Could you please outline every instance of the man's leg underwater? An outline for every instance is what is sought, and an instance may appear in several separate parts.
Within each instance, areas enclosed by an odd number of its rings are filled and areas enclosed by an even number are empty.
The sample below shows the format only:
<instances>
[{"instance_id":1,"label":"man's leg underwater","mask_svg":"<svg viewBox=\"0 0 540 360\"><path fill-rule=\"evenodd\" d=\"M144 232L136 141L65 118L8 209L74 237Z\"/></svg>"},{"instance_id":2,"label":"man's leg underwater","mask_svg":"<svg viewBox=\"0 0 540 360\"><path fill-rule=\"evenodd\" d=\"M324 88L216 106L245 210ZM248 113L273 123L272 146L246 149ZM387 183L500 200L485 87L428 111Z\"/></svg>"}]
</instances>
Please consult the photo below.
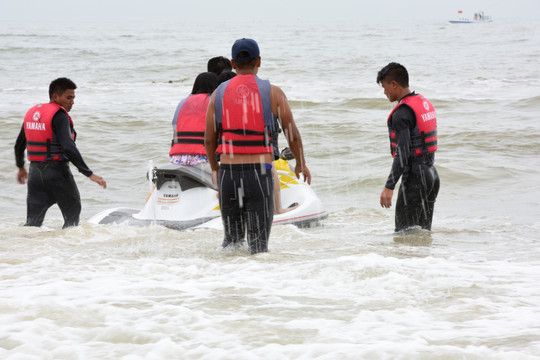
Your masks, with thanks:
<instances>
[{"instance_id":1,"label":"man's leg underwater","mask_svg":"<svg viewBox=\"0 0 540 360\"><path fill-rule=\"evenodd\" d=\"M55 202L54 198L51 197L44 182L43 174L48 164L38 164L30 162L27 186L27 197L26 201L27 209L27 217L25 226L33 226L40 227L42 224L47 211Z\"/></svg>"},{"instance_id":2,"label":"man's leg underwater","mask_svg":"<svg viewBox=\"0 0 540 360\"><path fill-rule=\"evenodd\" d=\"M395 232L401 231L420 225L420 217L422 214L422 187L420 179L416 175L411 166L410 168L404 171L398 193L398 197L396 202L395 221Z\"/></svg>"},{"instance_id":3,"label":"man's leg underwater","mask_svg":"<svg viewBox=\"0 0 540 360\"><path fill-rule=\"evenodd\" d=\"M425 212L420 219L420 226L424 229L431 230L432 223L434 211L434 207L437 196L439 191L440 185L440 179L437 171L434 165L429 167L424 168L425 190L426 197L425 198Z\"/></svg>"},{"instance_id":4,"label":"man's leg underwater","mask_svg":"<svg viewBox=\"0 0 540 360\"><path fill-rule=\"evenodd\" d=\"M266 169L266 172L262 172L253 170L252 175L248 177L250 182L248 187L246 184L247 238L251 254L268 251L268 244L274 213L274 183L272 169Z\"/></svg>"},{"instance_id":5,"label":"man's leg underwater","mask_svg":"<svg viewBox=\"0 0 540 360\"><path fill-rule=\"evenodd\" d=\"M63 229L72 226L77 226L79 223L82 206L81 205L80 193L69 167L59 169L59 176L62 180L56 181L53 186L58 205L62 213L64 220Z\"/></svg>"},{"instance_id":6,"label":"man's leg underwater","mask_svg":"<svg viewBox=\"0 0 540 360\"><path fill-rule=\"evenodd\" d=\"M239 178L240 182L235 181L234 172L222 167L219 171L218 181L219 183L219 200L220 208L224 230L224 238L222 246L224 248L232 244L240 244L244 241L245 229L244 223L245 223L242 211L243 201L243 188L242 179Z\"/></svg>"},{"instance_id":7,"label":"man's leg underwater","mask_svg":"<svg viewBox=\"0 0 540 360\"><path fill-rule=\"evenodd\" d=\"M431 230L431 223L433 215L434 202L438 192L438 175L436 176L436 172L431 171L435 167L426 165L419 163L415 163L410 166L410 171L406 171L403 175L402 182L400 186L396 208L396 227L395 231L401 231L419 225L422 229Z\"/></svg>"}]
</instances>

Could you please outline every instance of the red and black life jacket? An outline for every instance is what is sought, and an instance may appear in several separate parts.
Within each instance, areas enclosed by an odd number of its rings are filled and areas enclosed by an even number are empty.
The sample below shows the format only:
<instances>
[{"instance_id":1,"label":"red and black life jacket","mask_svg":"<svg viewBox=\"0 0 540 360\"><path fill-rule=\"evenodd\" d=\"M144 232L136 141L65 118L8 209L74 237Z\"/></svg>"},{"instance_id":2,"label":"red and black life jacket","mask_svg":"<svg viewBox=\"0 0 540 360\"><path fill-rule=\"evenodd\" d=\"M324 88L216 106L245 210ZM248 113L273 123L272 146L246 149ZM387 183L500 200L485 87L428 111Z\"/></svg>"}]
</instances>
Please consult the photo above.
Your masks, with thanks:
<instances>
[{"instance_id":1,"label":"red and black life jacket","mask_svg":"<svg viewBox=\"0 0 540 360\"><path fill-rule=\"evenodd\" d=\"M277 131L277 122L272 112L270 91L271 85L269 81L260 79L254 75L239 75L220 85L216 91L215 102L215 119L219 135L216 153L235 154L251 154L272 153L271 139L272 133Z\"/></svg>"},{"instance_id":2,"label":"red and black life jacket","mask_svg":"<svg viewBox=\"0 0 540 360\"><path fill-rule=\"evenodd\" d=\"M70 124L72 139L75 140L75 134L73 122L71 118L65 109L56 103L37 104L27 112L24 119L24 128L27 144L27 153L29 161L51 161L66 160L63 150L60 143L54 141L54 137L52 125L52 120L55 114L59 111L64 111L70 120Z\"/></svg>"},{"instance_id":3,"label":"red and black life jacket","mask_svg":"<svg viewBox=\"0 0 540 360\"><path fill-rule=\"evenodd\" d=\"M202 155L206 155L204 143L204 137L206 121L206 113L210 97L210 94L196 94L188 97L182 104L176 120L176 131L169 154L170 156L182 154Z\"/></svg>"},{"instance_id":4,"label":"red and black life jacket","mask_svg":"<svg viewBox=\"0 0 540 360\"><path fill-rule=\"evenodd\" d=\"M413 157L435 152L437 149L437 126L435 109L429 100L419 94L415 94L404 97L395 107L390 114L387 121L389 132L391 151L392 157L395 157L397 144L395 132L393 128L391 119L394 112L402 105L408 105L414 112L416 119L416 126L411 130L410 143L410 152L409 156Z\"/></svg>"}]
</instances>

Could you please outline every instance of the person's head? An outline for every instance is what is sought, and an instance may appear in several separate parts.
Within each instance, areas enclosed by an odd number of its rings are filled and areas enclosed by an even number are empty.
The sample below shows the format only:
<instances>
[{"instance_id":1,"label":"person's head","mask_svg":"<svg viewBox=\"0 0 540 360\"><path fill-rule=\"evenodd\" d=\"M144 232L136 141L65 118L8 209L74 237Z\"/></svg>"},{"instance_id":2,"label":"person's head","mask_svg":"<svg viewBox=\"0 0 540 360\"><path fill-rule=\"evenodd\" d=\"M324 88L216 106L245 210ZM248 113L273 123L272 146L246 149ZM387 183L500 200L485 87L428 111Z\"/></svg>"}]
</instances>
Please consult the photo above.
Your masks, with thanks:
<instances>
[{"instance_id":1,"label":"person's head","mask_svg":"<svg viewBox=\"0 0 540 360\"><path fill-rule=\"evenodd\" d=\"M398 100L404 95L409 92L409 77L406 68L402 65L395 62L391 62L384 67L378 72L376 81L384 88L384 93L391 102Z\"/></svg>"},{"instance_id":2,"label":"person's head","mask_svg":"<svg viewBox=\"0 0 540 360\"><path fill-rule=\"evenodd\" d=\"M196 94L205 93L209 94L213 92L217 88L218 84L217 76L211 72L206 72L199 74L196 78L194 82L193 87L191 94Z\"/></svg>"},{"instance_id":3,"label":"person's head","mask_svg":"<svg viewBox=\"0 0 540 360\"><path fill-rule=\"evenodd\" d=\"M224 71L218 76L218 85L226 81L231 79L237 75L235 72L228 70Z\"/></svg>"},{"instance_id":4,"label":"person's head","mask_svg":"<svg viewBox=\"0 0 540 360\"><path fill-rule=\"evenodd\" d=\"M50 83L49 90L49 94L50 102L55 103L63 107L67 111L69 112L74 104L76 84L71 80L67 78L63 77L54 80Z\"/></svg>"},{"instance_id":5,"label":"person's head","mask_svg":"<svg viewBox=\"0 0 540 360\"><path fill-rule=\"evenodd\" d=\"M234 68L241 71L243 70L254 71L256 72L256 68L260 66L260 53L258 45L253 39L242 38L235 41L232 47L232 64Z\"/></svg>"},{"instance_id":6,"label":"person's head","mask_svg":"<svg viewBox=\"0 0 540 360\"><path fill-rule=\"evenodd\" d=\"M230 60L222 56L217 56L219 57L214 57L208 60L207 67L207 71L213 73L217 76L218 76L224 71L228 71L232 70L232 65Z\"/></svg>"}]
</instances>

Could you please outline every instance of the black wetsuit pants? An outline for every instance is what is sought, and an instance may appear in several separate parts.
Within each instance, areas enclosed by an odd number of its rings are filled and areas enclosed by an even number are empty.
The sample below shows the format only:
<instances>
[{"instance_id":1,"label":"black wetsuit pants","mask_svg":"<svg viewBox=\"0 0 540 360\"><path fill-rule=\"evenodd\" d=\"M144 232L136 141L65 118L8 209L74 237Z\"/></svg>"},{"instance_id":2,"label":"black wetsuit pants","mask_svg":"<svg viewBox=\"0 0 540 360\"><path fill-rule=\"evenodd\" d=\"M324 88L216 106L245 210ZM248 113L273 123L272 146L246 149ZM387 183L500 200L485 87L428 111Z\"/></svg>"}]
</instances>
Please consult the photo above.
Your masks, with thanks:
<instances>
[{"instance_id":1,"label":"black wetsuit pants","mask_svg":"<svg viewBox=\"0 0 540 360\"><path fill-rule=\"evenodd\" d=\"M421 158L411 160L411 162L403 173L396 204L395 219L395 232L416 226L420 226L422 229L431 230L435 201L438 194L440 183L439 175L435 167L431 162Z\"/></svg>"},{"instance_id":2,"label":"black wetsuit pants","mask_svg":"<svg viewBox=\"0 0 540 360\"><path fill-rule=\"evenodd\" d=\"M78 225L81 211L81 205L80 194L72 174L69 167L69 162L65 161L37 162L30 162L28 183L27 206L27 220L25 226L41 226L47 211L54 203L58 204L64 219L64 223L63 228Z\"/></svg>"},{"instance_id":3,"label":"black wetsuit pants","mask_svg":"<svg viewBox=\"0 0 540 360\"><path fill-rule=\"evenodd\" d=\"M247 240L249 248L251 254L268 251L268 244L274 213L273 180L271 164L221 164L219 174L219 200L224 230L224 240L222 246L226 247L232 244L242 244L247 229Z\"/></svg>"}]
</instances>

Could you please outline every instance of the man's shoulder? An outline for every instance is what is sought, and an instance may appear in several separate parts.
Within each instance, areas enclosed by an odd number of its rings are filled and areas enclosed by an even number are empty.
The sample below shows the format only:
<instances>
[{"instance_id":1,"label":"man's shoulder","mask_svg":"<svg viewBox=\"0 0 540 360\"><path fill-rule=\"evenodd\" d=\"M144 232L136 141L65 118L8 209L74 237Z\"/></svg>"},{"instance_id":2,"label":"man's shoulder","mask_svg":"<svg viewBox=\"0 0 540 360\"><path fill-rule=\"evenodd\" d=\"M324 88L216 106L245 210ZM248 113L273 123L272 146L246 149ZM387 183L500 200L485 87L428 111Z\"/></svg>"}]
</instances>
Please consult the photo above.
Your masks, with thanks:
<instances>
[{"instance_id":1,"label":"man's shoulder","mask_svg":"<svg viewBox=\"0 0 540 360\"><path fill-rule=\"evenodd\" d=\"M61 111L64 109L60 108L55 112L53 116L53 121L58 120L56 119L65 120L69 120L69 116L66 111Z\"/></svg>"},{"instance_id":2,"label":"man's shoulder","mask_svg":"<svg viewBox=\"0 0 540 360\"><path fill-rule=\"evenodd\" d=\"M411 105L406 103L401 103L396 110L395 113L410 113L410 112L414 113L414 111Z\"/></svg>"},{"instance_id":3,"label":"man's shoulder","mask_svg":"<svg viewBox=\"0 0 540 360\"><path fill-rule=\"evenodd\" d=\"M285 95L285 94L281 87L277 86L278 85L271 84L270 88L272 93Z\"/></svg>"},{"instance_id":4,"label":"man's shoulder","mask_svg":"<svg viewBox=\"0 0 540 360\"><path fill-rule=\"evenodd\" d=\"M70 126L70 118L66 112L59 109L53 116L51 121L53 128L54 129L60 126Z\"/></svg>"},{"instance_id":5,"label":"man's shoulder","mask_svg":"<svg viewBox=\"0 0 540 360\"><path fill-rule=\"evenodd\" d=\"M395 111L392 115L392 121L394 125L395 126L400 127L398 123L404 123L408 125L405 127L409 127L415 123L415 120L416 116L414 110L407 104L401 104Z\"/></svg>"}]
</instances>

